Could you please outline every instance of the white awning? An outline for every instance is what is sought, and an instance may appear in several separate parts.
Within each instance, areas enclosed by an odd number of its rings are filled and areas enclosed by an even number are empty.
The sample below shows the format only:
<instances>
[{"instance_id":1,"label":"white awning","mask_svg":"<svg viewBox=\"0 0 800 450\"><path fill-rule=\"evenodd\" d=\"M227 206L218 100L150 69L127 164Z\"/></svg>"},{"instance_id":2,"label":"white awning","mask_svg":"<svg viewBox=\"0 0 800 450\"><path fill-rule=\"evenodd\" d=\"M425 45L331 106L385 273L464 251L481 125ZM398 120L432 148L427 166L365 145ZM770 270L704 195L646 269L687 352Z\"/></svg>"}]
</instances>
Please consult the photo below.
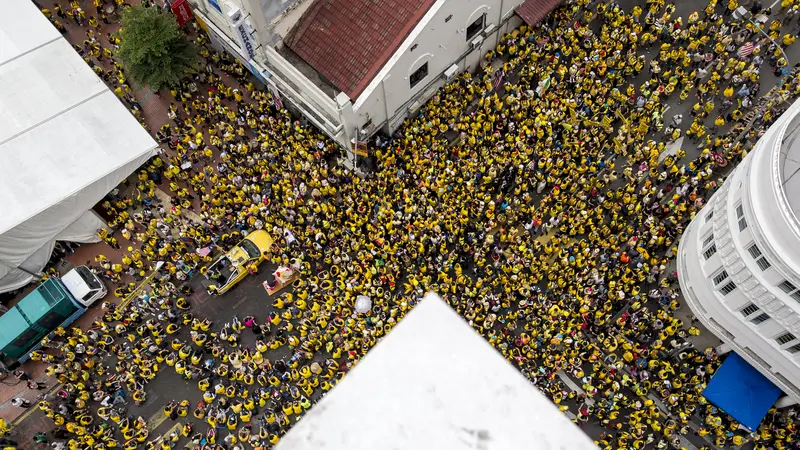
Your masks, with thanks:
<instances>
[{"instance_id":1,"label":"white awning","mask_svg":"<svg viewBox=\"0 0 800 450\"><path fill-rule=\"evenodd\" d=\"M115 95L80 57L30 0L7 0L0 18L0 155L0 292L13 289L27 282L16 266L34 272L42 269L41 255L63 231L69 229L70 236L87 236L88 230L78 230L79 225L92 226L97 223L86 219L85 213L142 164L155 154L157 144Z\"/></svg>"}]
</instances>

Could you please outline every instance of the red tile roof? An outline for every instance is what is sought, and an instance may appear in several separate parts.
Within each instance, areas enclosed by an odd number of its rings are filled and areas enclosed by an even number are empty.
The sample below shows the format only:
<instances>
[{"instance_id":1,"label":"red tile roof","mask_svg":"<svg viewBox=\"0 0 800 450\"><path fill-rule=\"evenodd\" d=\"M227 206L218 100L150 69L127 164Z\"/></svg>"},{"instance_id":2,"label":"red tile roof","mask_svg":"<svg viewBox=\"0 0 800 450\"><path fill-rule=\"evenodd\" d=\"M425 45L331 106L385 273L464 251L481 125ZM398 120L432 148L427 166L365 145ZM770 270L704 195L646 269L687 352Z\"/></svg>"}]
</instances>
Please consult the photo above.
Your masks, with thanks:
<instances>
[{"instance_id":1,"label":"red tile roof","mask_svg":"<svg viewBox=\"0 0 800 450\"><path fill-rule=\"evenodd\" d=\"M542 19L559 4L562 0L527 0L517 8L516 13L518 15L523 19L523 21L529 25L534 25Z\"/></svg>"},{"instance_id":2,"label":"red tile roof","mask_svg":"<svg viewBox=\"0 0 800 450\"><path fill-rule=\"evenodd\" d=\"M286 45L335 86L355 101L402 43L436 0L315 0L284 40Z\"/></svg>"}]
</instances>

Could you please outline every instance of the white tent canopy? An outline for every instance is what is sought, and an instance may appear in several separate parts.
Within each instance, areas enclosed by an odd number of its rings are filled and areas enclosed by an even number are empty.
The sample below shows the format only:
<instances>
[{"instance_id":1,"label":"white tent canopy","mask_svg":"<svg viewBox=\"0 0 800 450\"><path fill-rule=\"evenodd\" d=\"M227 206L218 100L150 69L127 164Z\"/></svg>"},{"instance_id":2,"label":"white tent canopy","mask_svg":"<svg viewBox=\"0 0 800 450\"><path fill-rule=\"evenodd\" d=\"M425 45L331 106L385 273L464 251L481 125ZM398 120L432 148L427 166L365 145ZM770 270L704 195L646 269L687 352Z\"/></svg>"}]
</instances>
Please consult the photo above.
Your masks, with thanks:
<instances>
[{"instance_id":1,"label":"white tent canopy","mask_svg":"<svg viewBox=\"0 0 800 450\"><path fill-rule=\"evenodd\" d=\"M596 450L594 443L496 350L435 294L429 294L384 338L280 440L275 450L323 450L426 449L468 450L549 449Z\"/></svg>"},{"instance_id":2,"label":"white tent canopy","mask_svg":"<svg viewBox=\"0 0 800 450\"><path fill-rule=\"evenodd\" d=\"M60 34L29 0L7 0L0 18L0 157L0 293L26 285L34 278L26 272L36 272L42 269L50 256L55 240L97 241L96 230L103 223L90 209L156 152L157 144Z\"/></svg>"}]
</instances>

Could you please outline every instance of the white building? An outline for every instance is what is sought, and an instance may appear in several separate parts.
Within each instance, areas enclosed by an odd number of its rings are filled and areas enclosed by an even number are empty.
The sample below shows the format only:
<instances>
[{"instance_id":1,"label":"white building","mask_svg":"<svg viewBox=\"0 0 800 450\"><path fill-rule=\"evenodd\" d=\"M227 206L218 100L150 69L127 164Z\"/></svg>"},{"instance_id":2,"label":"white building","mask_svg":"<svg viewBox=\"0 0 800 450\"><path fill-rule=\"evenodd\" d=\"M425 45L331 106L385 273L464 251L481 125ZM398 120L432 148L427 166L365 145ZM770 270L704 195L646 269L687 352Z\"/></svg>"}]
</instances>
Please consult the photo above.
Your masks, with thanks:
<instances>
[{"instance_id":1,"label":"white building","mask_svg":"<svg viewBox=\"0 0 800 450\"><path fill-rule=\"evenodd\" d=\"M73 49L30 0L6 0L0 18L0 157L0 292L10 291L29 284L49 260L56 241L98 242L97 229L106 225L91 209L110 191L156 153L157 144L115 95Z\"/></svg>"},{"instance_id":2,"label":"white building","mask_svg":"<svg viewBox=\"0 0 800 450\"><path fill-rule=\"evenodd\" d=\"M460 450L557 449L584 450L597 449L592 441L456 313L436 295L429 294L350 372L283 437L275 450L372 450L377 449L430 450L437 449Z\"/></svg>"},{"instance_id":3,"label":"white building","mask_svg":"<svg viewBox=\"0 0 800 450\"><path fill-rule=\"evenodd\" d=\"M800 102L796 102L773 124L751 152L729 177L687 228L680 243L678 259L679 282L685 299L699 320L725 343L719 351L733 350L776 384L788 396L778 402L782 406L800 401L800 222L798 218L800 209L800 150Z\"/></svg>"},{"instance_id":4,"label":"white building","mask_svg":"<svg viewBox=\"0 0 800 450\"><path fill-rule=\"evenodd\" d=\"M562 0L191 0L200 23L217 47L235 55L278 95L341 145L348 148L357 135L361 141L378 130L392 133L447 81L464 71L475 71L486 52L496 46L500 37L524 22L537 23Z\"/></svg>"}]
</instances>

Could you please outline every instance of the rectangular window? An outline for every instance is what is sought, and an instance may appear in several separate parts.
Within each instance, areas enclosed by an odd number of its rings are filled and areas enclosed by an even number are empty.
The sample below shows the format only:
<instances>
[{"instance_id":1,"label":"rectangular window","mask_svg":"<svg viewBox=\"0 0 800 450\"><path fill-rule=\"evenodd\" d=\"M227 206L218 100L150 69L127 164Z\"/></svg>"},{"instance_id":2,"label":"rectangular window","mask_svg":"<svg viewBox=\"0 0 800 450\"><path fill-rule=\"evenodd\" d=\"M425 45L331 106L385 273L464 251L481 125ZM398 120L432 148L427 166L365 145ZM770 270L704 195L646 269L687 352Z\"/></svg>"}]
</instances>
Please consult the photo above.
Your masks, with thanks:
<instances>
[{"instance_id":1,"label":"rectangular window","mask_svg":"<svg viewBox=\"0 0 800 450\"><path fill-rule=\"evenodd\" d=\"M778 287L786 293L789 294L798 289L790 282L785 280L779 284Z\"/></svg>"},{"instance_id":2,"label":"rectangular window","mask_svg":"<svg viewBox=\"0 0 800 450\"><path fill-rule=\"evenodd\" d=\"M795 336L791 333L787 332L782 334L775 338L779 345L784 345L794 340L795 340Z\"/></svg>"},{"instance_id":3,"label":"rectangular window","mask_svg":"<svg viewBox=\"0 0 800 450\"><path fill-rule=\"evenodd\" d=\"M768 320L769 320L769 316L765 313L761 313L761 314L752 319L751 322L756 325L758 325Z\"/></svg>"},{"instance_id":4,"label":"rectangular window","mask_svg":"<svg viewBox=\"0 0 800 450\"><path fill-rule=\"evenodd\" d=\"M738 227L740 232L747 228L747 223L745 218L743 217L738 220Z\"/></svg>"},{"instance_id":5,"label":"rectangular window","mask_svg":"<svg viewBox=\"0 0 800 450\"><path fill-rule=\"evenodd\" d=\"M714 243L708 249L703 252L703 257L707 260L716 253L717 249Z\"/></svg>"},{"instance_id":6,"label":"rectangular window","mask_svg":"<svg viewBox=\"0 0 800 450\"><path fill-rule=\"evenodd\" d=\"M800 292L794 284L786 280L777 285L783 292L788 293L790 297L796 301L800 302Z\"/></svg>"},{"instance_id":7,"label":"rectangular window","mask_svg":"<svg viewBox=\"0 0 800 450\"><path fill-rule=\"evenodd\" d=\"M743 213L743 208L742 204L739 204L736 208L736 212L737 218L742 218L744 214Z\"/></svg>"},{"instance_id":8,"label":"rectangular window","mask_svg":"<svg viewBox=\"0 0 800 450\"><path fill-rule=\"evenodd\" d=\"M732 292L736 289L736 287L735 283L731 281L726 284L721 288L720 287L720 292L724 295L726 295Z\"/></svg>"},{"instance_id":9,"label":"rectangular window","mask_svg":"<svg viewBox=\"0 0 800 450\"><path fill-rule=\"evenodd\" d=\"M421 67L411 74L410 79L410 87L413 88L428 75L428 62L425 62Z\"/></svg>"},{"instance_id":10,"label":"rectangular window","mask_svg":"<svg viewBox=\"0 0 800 450\"><path fill-rule=\"evenodd\" d=\"M753 314L758 311L759 311L759 307L755 305L752 303L748 303L748 305L741 309L740 312L744 317L747 317Z\"/></svg>"},{"instance_id":11,"label":"rectangular window","mask_svg":"<svg viewBox=\"0 0 800 450\"><path fill-rule=\"evenodd\" d=\"M724 270L718 274L713 278L714 284L715 286L720 284L723 281L728 278L728 273Z\"/></svg>"},{"instance_id":12,"label":"rectangular window","mask_svg":"<svg viewBox=\"0 0 800 450\"><path fill-rule=\"evenodd\" d=\"M766 270L771 267L771 264L762 253L756 244L752 244L748 249L748 251L753 259L755 260L759 267L762 271Z\"/></svg>"},{"instance_id":13,"label":"rectangular window","mask_svg":"<svg viewBox=\"0 0 800 450\"><path fill-rule=\"evenodd\" d=\"M466 40L469 41L484 29L485 19L485 14L480 16L480 17L467 27L466 34Z\"/></svg>"},{"instance_id":14,"label":"rectangular window","mask_svg":"<svg viewBox=\"0 0 800 450\"><path fill-rule=\"evenodd\" d=\"M706 248L713 242L714 238L713 234L712 232L709 236L704 239L702 246L704 249Z\"/></svg>"},{"instance_id":15,"label":"rectangular window","mask_svg":"<svg viewBox=\"0 0 800 450\"><path fill-rule=\"evenodd\" d=\"M800 352L800 344L796 344L786 349L789 353L795 354L799 352Z\"/></svg>"},{"instance_id":16,"label":"rectangular window","mask_svg":"<svg viewBox=\"0 0 800 450\"><path fill-rule=\"evenodd\" d=\"M714 212L712 209L707 215L705 219L705 221L706 223L710 221L713 218Z\"/></svg>"}]
</instances>

